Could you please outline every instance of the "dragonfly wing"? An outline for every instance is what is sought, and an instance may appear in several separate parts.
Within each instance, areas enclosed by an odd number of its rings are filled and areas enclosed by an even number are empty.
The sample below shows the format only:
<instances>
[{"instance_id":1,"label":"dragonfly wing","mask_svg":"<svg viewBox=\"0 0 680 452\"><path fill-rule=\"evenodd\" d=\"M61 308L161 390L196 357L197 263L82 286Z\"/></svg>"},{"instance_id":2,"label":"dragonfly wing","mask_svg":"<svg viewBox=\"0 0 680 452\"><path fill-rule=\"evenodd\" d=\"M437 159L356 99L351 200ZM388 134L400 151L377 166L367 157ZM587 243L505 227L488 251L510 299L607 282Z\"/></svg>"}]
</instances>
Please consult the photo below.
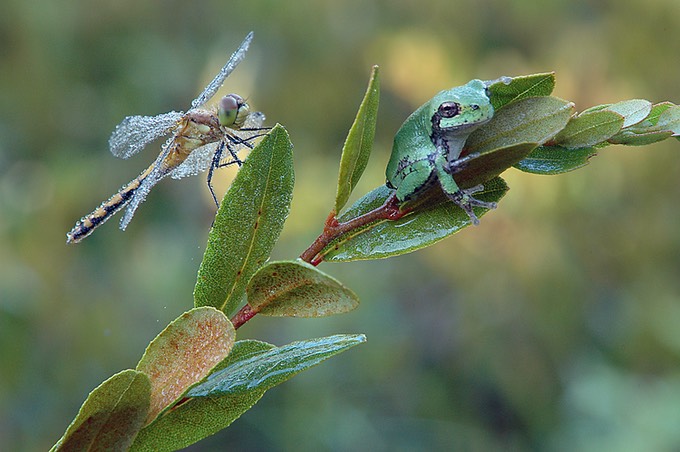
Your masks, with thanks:
<instances>
[{"instance_id":1,"label":"dragonfly wing","mask_svg":"<svg viewBox=\"0 0 680 452\"><path fill-rule=\"evenodd\" d=\"M189 155L185 161L176 168L170 172L170 176L175 179L179 179L199 174L207 170L211 166L214 155L220 143L219 141L217 142L207 144L196 149Z\"/></svg>"},{"instance_id":2,"label":"dragonfly wing","mask_svg":"<svg viewBox=\"0 0 680 452\"><path fill-rule=\"evenodd\" d=\"M246 118L242 127L244 129L260 129L263 125L266 118L264 112L256 111L249 114Z\"/></svg>"},{"instance_id":3,"label":"dragonfly wing","mask_svg":"<svg viewBox=\"0 0 680 452\"><path fill-rule=\"evenodd\" d=\"M155 116L128 116L119 124L115 128L109 140L109 146L111 151L114 156L122 158L128 158L140 151L149 143L169 133L177 124L182 117L184 113L180 112L173 111Z\"/></svg>"},{"instance_id":4,"label":"dragonfly wing","mask_svg":"<svg viewBox=\"0 0 680 452\"><path fill-rule=\"evenodd\" d=\"M192 108L196 108L200 107L213 97L222 85L227 77L231 74L238 64L243 60L251 42L253 37L253 32L251 31L246 37L238 48L231 56L227 62L220 71L197 98L192 101L191 106Z\"/></svg>"},{"instance_id":5,"label":"dragonfly wing","mask_svg":"<svg viewBox=\"0 0 680 452\"><path fill-rule=\"evenodd\" d=\"M135 213L140 204L144 201L151 190L159 181L169 174L168 170L163 170L163 162L169 154L174 137L170 137L162 147L162 151L152 165L150 170L145 171L140 177L142 179L139 186L130 200L124 213L119 225L121 230L125 230Z\"/></svg>"}]
</instances>

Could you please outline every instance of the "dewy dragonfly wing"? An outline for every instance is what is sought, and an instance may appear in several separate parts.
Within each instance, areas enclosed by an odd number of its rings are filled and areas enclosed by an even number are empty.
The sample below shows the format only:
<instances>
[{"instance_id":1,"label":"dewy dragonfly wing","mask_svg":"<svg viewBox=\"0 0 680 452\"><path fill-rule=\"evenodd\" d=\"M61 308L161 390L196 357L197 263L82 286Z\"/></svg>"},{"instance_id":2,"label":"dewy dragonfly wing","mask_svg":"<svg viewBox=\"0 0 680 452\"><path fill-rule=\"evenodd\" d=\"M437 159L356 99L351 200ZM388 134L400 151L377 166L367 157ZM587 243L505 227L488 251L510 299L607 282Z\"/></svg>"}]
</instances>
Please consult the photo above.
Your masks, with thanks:
<instances>
[{"instance_id":1,"label":"dewy dragonfly wing","mask_svg":"<svg viewBox=\"0 0 680 452\"><path fill-rule=\"evenodd\" d=\"M116 127L109 139L109 144L110 150L114 156L126 159L142 150L149 143L169 133L177 124L185 113L172 111L167 113L161 114L154 116L128 116L119 124Z\"/></svg>"},{"instance_id":2,"label":"dewy dragonfly wing","mask_svg":"<svg viewBox=\"0 0 680 452\"><path fill-rule=\"evenodd\" d=\"M239 47L231 56L227 62L220 71L197 98L192 101L191 105L192 109L200 107L213 97L222 85L226 79L236 67L244 58L246 53L253 38L254 33L251 31L246 37Z\"/></svg>"},{"instance_id":3,"label":"dewy dragonfly wing","mask_svg":"<svg viewBox=\"0 0 680 452\"><path fill-rule=\"evenodd\" d=\"M140 175L140 179L139 187L135 190L134 194L128 203L119 226L121 230L125 230L132 219L139 205L144 201L151 190L158 182L170 173L163 170L163 162L169 154L174 137L170 137L162 147L162 151L152 165L150 165L146 171Z\"/></svg>"},{"instance_id":4,"label":"dewy dragonfly wing","mask_svg":"<svg viewBox=\"0 0 680 452\"><path fill-rule=\"evenodd\" d=\"M211 166L214 155L221 142L219 141L204 145L196 149L189 155L185 161L176 168L170 172L170 176L174 179L179 179L199 174L207 170Z\"/></svg>"}]
</instances>

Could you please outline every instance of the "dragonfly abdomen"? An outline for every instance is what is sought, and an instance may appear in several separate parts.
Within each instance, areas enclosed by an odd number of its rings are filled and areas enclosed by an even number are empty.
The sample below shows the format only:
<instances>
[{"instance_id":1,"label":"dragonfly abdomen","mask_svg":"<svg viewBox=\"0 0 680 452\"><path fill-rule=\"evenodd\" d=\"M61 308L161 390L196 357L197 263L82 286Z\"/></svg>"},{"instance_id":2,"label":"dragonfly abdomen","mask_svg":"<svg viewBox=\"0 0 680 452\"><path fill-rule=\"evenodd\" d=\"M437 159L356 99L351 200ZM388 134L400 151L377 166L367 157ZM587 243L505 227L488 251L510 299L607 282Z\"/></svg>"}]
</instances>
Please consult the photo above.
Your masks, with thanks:
<instances>
[{"instance_id":1,"label":"dragonfly abdomen","mask_svg":"<svg viewBox=\"0 0 680 452\"><path fill-rule=\"evenodd\" d=\"M88 236L99 226L103 224L128 203L137 191L143 181L148 175L153 167L149 167L148 169L123 187L115 194L101 204L99 207L89 214L81 218L67 235L67 243L76 243Z\"/></svg>"}]
</instances>

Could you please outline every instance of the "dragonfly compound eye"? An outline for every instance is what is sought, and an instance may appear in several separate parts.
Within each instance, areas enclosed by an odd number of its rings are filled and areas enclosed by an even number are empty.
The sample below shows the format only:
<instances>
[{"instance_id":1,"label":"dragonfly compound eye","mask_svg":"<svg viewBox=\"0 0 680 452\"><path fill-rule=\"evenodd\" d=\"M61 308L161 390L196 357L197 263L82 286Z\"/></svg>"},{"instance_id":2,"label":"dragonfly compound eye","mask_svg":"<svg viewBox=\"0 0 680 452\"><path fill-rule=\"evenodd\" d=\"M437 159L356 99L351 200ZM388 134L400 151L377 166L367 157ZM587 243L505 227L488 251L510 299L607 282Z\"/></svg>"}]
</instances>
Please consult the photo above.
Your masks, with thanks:
<instances>
[{"instance_id":1,"label":"dragonfly compound eye","mask_svg":"<svg viewBox=\"0 0 680 452\"><path fill-rule=\"evenodd\" d=\"M451 118L458 115L460 112L460 104L453 102L445 102L440 105L438 110L442 118Z\"/></svg>"},{"instance_id":2,"label":"dragonfly compound eye","mask_svg":"<svg viewBox=\"0 0 680 452\"><path fill-rule=\"evenodd\" d=\"M235 95L228 95L221 98L218 107L218 116L220 124L224 126L230 126L235 123L238 111L240 105L239 100L242 102L241 98Z\"/></svg>"}]
</instances>

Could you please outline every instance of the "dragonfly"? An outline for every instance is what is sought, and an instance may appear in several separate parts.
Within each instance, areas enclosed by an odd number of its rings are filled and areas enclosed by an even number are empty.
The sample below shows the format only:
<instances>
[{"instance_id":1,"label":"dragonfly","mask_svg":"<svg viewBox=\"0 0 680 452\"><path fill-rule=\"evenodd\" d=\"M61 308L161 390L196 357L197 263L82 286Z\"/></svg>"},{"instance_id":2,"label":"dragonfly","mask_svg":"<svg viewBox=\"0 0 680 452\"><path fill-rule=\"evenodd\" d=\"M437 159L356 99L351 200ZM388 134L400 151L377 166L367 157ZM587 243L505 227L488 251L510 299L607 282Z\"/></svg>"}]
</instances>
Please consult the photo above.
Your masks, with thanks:
<instances>
[{"instance_id":1,"label":"dragonfly","mask_svg":"<svg viewBox=\"0 0 680 452\"><path fill-rule=\"evenodd\" d=\"M109 140L109 149L114 156L126 159L138 153L153 141L171 133L154 162L139 175L89 214L81 218L67 234L67 243L76 243L81 241L123 208L127 207L120 221L120 229L125 230L138 207L146 198L150 191L159 181L168 176L177 179L198 174L208 170L207 183L214 201L219 205L211 183L214 170L229 165L242 163L237 154L240 150L253 147L253 141L270 130L262 127L266 116L260 112L251 112L248 103L238 94L229 94L221 98L215 107L206 109L205 105L217 92L227 78L244 58L253 37L251 31L215 77L191 103L191 108L186 112L173 111L153 116L128 116L115 128Z\"/></svg>"}]
</instances>

